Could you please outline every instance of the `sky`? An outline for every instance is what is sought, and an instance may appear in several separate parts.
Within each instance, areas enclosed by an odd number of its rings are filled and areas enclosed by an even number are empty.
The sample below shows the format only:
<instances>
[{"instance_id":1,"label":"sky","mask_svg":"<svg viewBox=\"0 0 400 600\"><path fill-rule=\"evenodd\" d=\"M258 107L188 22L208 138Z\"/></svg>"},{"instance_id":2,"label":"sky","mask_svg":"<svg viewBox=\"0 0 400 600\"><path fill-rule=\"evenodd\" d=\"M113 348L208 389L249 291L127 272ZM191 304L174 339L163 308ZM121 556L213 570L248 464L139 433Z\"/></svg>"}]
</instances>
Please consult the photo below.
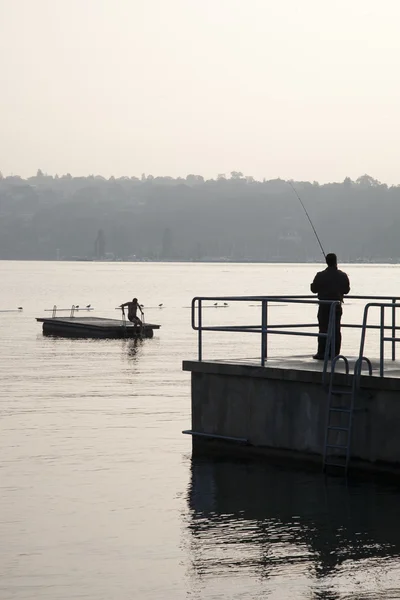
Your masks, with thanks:
<instances>
[{"instance_id":1,"label":"sky","mask_svg":"<svg viewBox=\"0 0 400 600\"><path fill-rule=\"evenodd\" d=\"M0 0L0 170L4 175L17 174L26 178L40 169L49 174L136 176L143 174L181 176L193 173L209 178L235 170L258 179L287 178L322 182L341 181L347 176L355 179L365 173L389 184L400 183L398 152L400 137L400 1L391 0Z\"/></svg>"}]
</instances>

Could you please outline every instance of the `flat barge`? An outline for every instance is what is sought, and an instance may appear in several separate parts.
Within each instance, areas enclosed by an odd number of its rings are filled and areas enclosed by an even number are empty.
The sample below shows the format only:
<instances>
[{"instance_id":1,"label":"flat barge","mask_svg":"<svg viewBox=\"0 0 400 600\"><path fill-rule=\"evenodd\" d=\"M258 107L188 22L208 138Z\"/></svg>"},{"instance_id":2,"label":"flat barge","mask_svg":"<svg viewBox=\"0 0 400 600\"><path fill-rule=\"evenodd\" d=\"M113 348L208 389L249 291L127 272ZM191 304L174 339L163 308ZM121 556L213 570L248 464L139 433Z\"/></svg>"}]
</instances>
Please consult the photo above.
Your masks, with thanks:
<instances>
[{"instance_id":1,"label":"flat barge","mask_svg":"<svg viewBox=\"0 0 400 600\"><path fill-rule=\"evenodd\" d=\"M43 334L52 336L71 337L98 338L152 338L155 330L161 327L157 324L145 323L141 326L137 326L123 320L94 317L90 316L86 317L80 317L70 316L68 317L62 317L36 318L38 322L43 323Z\"/></svg>"}]
</instances>

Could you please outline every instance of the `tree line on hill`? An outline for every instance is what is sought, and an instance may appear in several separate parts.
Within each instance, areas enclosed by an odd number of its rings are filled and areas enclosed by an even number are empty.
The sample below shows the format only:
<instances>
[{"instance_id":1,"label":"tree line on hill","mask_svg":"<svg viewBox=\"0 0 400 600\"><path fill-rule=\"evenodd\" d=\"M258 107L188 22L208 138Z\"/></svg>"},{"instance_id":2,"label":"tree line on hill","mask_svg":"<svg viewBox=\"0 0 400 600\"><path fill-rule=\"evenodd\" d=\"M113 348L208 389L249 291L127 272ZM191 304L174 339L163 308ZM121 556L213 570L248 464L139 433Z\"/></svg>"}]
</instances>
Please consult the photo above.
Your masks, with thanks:
<instances>
[{"instance_id":1,"label":"tree line on hill","mask_svg":"<svg viewBox=\"0 0 400 600\"><path fill-rule=\"evenodd\" d=\"M210 260L284 262L312 262L321 260L321 252L305 213L288 182L278 179L258 181L237 171L208 180L199 175L189 175L185 178L143 176L106 179L100 176L75 177L71 175L49 176L39 170L35 176L24 179L18 176L0 177L0 259L28 259L47 260L64 259L205 261ZM292 181L310 216L326 252L337 252L340 262L400 262L400 241L398 233L400 218L400 186L387 186L366 174L353 181L349 177L340 183L320 184L316 182Z\"/></svg>"}]
</instances>

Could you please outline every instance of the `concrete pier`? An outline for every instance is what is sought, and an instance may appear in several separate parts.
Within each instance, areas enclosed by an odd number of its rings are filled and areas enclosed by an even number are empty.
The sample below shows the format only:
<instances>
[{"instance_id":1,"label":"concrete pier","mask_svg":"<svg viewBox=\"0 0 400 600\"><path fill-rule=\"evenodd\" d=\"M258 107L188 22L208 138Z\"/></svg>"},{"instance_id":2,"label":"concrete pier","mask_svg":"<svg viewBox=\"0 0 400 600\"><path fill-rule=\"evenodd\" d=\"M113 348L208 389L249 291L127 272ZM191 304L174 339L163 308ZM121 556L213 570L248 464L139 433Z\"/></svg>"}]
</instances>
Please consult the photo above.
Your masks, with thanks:
<instances>
[{"instance_id":1,"label":"concrete pier","mask_svg":"<svg viewBox=\"0 0 400 600\"><path fill-rule=\"evenodd\" d=\"M327 389L322 384L322 364L307 357L293 356L282 359L268 359L266 366L262 367L249 361L241 363L232 363L220 361L183 361L183 370L191 372L192 390L192 420L191 429L185 432L192 434L193 454L210 453L266 457L275 461L300 461L322 468L328 405ZM385 368L385 377L379 377L379 364L373 361L373 376L362 375L360 379L360 390L356 398L351 437L350 469L390 472L400 475L400 361L387 361ZM335 375L335 384L351 389L353 374L346 375L338 363ZM350 374L354 369L355 357L350 363Z\"/></svg>"}]
</instances>

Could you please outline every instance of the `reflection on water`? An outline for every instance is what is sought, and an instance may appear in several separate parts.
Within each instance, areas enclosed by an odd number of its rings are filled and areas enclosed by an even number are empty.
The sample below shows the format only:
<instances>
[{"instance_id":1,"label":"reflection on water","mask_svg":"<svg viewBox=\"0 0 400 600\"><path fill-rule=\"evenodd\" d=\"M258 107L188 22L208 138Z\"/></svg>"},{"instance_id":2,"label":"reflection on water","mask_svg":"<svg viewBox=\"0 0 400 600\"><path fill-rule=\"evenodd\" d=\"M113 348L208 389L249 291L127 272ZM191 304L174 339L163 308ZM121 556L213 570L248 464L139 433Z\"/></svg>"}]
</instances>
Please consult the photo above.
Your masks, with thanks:
<instances>
[{"instance_id":1,"label":"reflection on water","mask_svg":"<svg viewBox=\"0 0 400 600\"><path fill-rule=\"evenodd\" d=\"M362 482L347 483L341 478L326 478L318 473L287 470L253 463L196 458L192 460L192 471L188 497L192 577L213 587L220 578L236 578L229 597L258 597L257 593L265 593L274 598L320 598L336 600L347 598L400 598L398 557L400 553L400 532L397 528L399 489L393 486ZM239 572L253 577L244 587L234 575Z\"/></svg>"},{"instance_id":2,"label":"reflection on water","mask_svg":"<svg viewBox=\"0 0 400 600\"><path fill-rule=\"evenodd\" d=\"M126 350L128 358L133 360L137 359L140 355L140 353L144 340L138 339L128 339L130 340L126 340Z\"/></svg>"},{"instance_id":3,"label":"reflection on water","mask_svg":"<svg viewBox=\"0 0 400 600\"><path fill-rule=\"evenodd\" d=\"M195 294L223 295L307 293L317 265L275 265L30 262L0 262L3 308L24 305L22 314L1 314L0 375L0 600L114 600L292 599L399 598L400 572L398 568L397 489L357 483L346 488L340 480L325 481L320 475L280 470L243 463L190 461L190 438L180 433L190 427L190 376L181 369L182 360L196 357L197 337L191 328L189 304ZM96 317L116 318L115 305L132 294L132 281L145 306L148 319L162 325L151 340L74 339L42 336L42 326L34 320L49 306L94 303ZM389 296L399 283L400 267L347 266L354 293L367 294L376 289ZM204 336L204 357L252 357L260 355L257 336L210 333ZM241 323L257 314L257 309L230 304L226 311L206 310L205 321L211 325ZM271 357L289 351L286 335L271 343ZM275 323L293 318L292 307L273 307ZM358 307L345 305L345 320L352 323L359 318ZM314 352L313 344L296 339L296 352ZM344 352L353 348L349 330L344 331ZM295 318L316 319L313 307L305 318L304 309Z\"/></svg>"}]
</instances>

